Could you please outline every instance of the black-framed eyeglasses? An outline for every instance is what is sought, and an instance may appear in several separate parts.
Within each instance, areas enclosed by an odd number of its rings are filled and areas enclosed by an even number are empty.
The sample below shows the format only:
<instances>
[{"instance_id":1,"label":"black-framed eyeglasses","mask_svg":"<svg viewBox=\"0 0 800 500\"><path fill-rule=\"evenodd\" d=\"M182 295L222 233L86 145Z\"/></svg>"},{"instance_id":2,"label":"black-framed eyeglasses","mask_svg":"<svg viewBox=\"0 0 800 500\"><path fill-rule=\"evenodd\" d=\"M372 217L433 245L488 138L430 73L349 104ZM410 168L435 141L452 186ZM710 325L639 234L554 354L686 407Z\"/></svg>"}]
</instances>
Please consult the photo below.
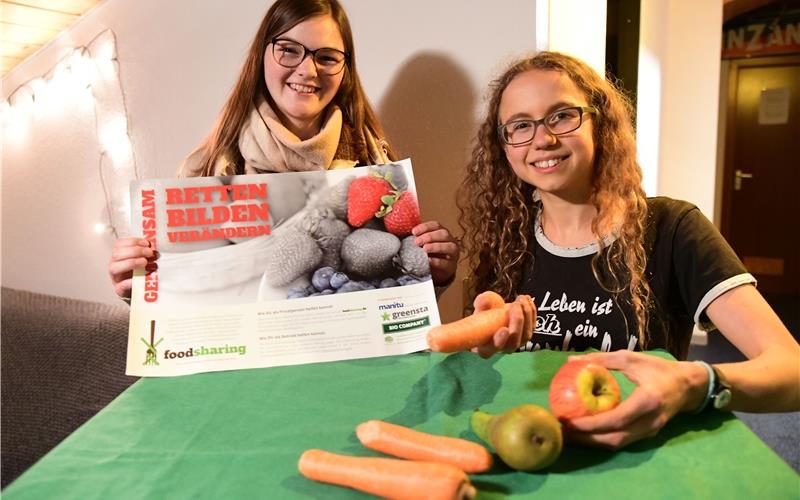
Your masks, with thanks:
<instances>
[{"instance_id":1,"label":"black-framed eyeglasses","mask_svg":"<svg viewBox=\"0 0 800 500\"><path fill-rule=\"evenodd\" d=\"M321 48L314 50L309 49L300 43L292 40L276 38L271 41L273 46L272 51L275 61L280 65L287 68L294 68L301 64L305 57L310 54L316 66L318 72L325 75L335 75L341 72L349 58L348 54L337 49L331 48Z\"/></svg>"},{"instance_id":2,"label":"black-framed eyeglasses","mask_svg":"<svg viewBox=\"0 0 800 500\"><path fill-rule=\"evenodd\" d=\"M543 125L548 132L555 136L562 135L578 129L582 124L584 114L600 114L596 107L586 106L577 106L559 109L548 114L543 118L538 120L528 119L520 119L512 120L498 127L499 136L505 144L514 146L528 143L532 141L539 125Z\"/></svg>"}]
</instances>

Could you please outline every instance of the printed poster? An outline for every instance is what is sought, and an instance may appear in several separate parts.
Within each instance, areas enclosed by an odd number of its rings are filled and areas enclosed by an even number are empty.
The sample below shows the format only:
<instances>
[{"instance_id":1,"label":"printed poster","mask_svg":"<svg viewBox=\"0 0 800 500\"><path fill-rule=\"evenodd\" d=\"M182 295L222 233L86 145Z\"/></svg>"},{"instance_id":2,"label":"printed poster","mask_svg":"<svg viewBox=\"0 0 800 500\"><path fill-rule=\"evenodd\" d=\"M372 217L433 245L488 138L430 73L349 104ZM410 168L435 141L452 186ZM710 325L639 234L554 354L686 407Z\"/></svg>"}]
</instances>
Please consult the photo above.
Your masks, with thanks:
<instances>
[{"instance_id":1,"label":"printed poster","mask_svg":"<svg viewBox=\"0 0 800 500\"><path fill-rule=\"evenodd\" d=\"M204 372L300 364L404 354L427 349L426 331L440 323L427 257L408 234L409 222L418 208L410 159L391 164L340 170L134 181L131 186L132 232L148 239L159 254L156 271L137 271L133 280L126 374L138 376L172 376Z\"/></svg>"}]
</instances>

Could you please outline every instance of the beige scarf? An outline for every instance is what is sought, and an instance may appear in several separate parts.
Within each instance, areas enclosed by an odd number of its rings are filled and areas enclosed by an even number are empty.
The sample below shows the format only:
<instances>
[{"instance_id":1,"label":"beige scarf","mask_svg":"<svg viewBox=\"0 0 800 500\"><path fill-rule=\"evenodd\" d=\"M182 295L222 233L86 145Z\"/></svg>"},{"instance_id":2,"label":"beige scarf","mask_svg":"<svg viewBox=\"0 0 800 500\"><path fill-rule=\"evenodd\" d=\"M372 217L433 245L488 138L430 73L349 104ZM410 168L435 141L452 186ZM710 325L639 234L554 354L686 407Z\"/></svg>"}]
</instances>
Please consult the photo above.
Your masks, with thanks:
<instances>
[{"instance_id":1,"label":"beige scarf","mask_svg":"<svg viewBox=\"0 0 800 500\"><path fill-rule=\"evenodd\" d=\"M307 140L302 140L284 126L266 100L262 98L258 103L258 107L253 107L240 132L238 145L245 162L245 174L257 174L275 172L310 171L353 167L358 163L355 158L335 158L341 137L343 124L342 111L333 104L328 110L319 133ZM371 161L377 164L388 163L392 160L388 158L383 140L376 140L369 132L365 131L366 146ZM203 150L197 150L184 161L178 172L181 177L198 175ZM235 175L234 166L228 157L217 158L214 167L214 175Z\"/></svg>"},{"instance_id":2,"label":"beige scarf","mask_svg":"<svg viewBox=\"0 0 800 500\"><path fill-rule=\"evenodd\" d=\"M239 138L239 148L245 161L245 174L256 174L276 172L325 170L331 165L338 146L342 124L342 113L338 107L332 105L324 118L320 132L308 140L301 140L284 126L265 99L259 99L258 108L253 108L243 126Z\"/></svg>"}]
</instances>

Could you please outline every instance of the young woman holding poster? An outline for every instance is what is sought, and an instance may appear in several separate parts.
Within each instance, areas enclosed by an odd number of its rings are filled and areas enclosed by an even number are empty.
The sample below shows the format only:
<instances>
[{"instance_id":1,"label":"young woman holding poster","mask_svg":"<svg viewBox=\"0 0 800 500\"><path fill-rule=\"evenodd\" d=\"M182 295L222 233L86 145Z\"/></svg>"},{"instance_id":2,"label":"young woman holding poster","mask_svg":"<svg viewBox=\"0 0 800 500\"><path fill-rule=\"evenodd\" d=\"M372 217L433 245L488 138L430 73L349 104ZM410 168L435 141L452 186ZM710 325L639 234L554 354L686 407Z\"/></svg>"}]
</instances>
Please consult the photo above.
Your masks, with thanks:
<instances>
[{"instance_id":1,"label":"young woman holding poster","mask_svg":"<svg viewBox=\"0 0 800 500\"><path fill-rule=\"evenodd\" d=\"M493 340L475 350L485 357L508 346L522 345L522 350L546 349L611 351L580 356L622 372L637 384L637 389L615 409L595 416L575 419L564 430L574 441L616 448L656 433L674 414L710 409L753 411L787 411L800 409L800 347L754 286L755 282L723 238L693 204L662 197L647 199L642 188L629 103L615 87L580 60L561 54L544 52L514 63L492 86L487 117L482 125L460 192L462 218L475 293L492 289L509 300L524 293L533 297L538 307L535 332L521 328L531 323L531 309L525 308L526 320L498 331ZM685 361L694 324L716 328L749 359L745 362L711 365ZM669 361L633 350L665 348L681 361Z\"/></svg>"},{"instance_id":2,"label":"young woman holding poster","mask_svg":"<svg viewBox=\"0 0 800 500\"><path fill-rule=\"evenodd\" d=\"M385 163L394 159L394 154L363 91L356 68L353 38L347 16L337 0L278 0L268 10L253 41L239 77L212 131L198 149L187 158L179 169L178 176L218 176L331 169ZM460 247L448 230L434 220L417 225L413 230L417 243L428 253L433 282L437 285L447 284L454 276ZM156 252L142 238L121 238L116 242L109 266L109 273L117 295L130 298L132 271L137 268L155 269Z\"/></svg>"}]
</instances>

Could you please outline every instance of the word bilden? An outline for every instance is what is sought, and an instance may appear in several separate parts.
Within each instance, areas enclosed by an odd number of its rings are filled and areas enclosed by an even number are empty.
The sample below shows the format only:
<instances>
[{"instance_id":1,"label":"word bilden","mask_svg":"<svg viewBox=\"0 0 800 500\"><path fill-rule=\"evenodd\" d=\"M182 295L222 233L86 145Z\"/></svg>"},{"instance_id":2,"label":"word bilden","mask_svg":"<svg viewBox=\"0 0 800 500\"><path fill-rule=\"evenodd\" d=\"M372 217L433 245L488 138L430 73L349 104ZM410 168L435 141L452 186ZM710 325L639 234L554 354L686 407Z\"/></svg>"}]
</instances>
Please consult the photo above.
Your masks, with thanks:
<instances>
[{"instance_id":1,"label":"word bilden","mask_svg":"<svg viewBox=\"0 0 800 500\"><path fill-rule=\"evenodd\" d=\"M258 220L268 221L269 217L269 203L259 204L219 205L207 207L186 208L178 209L167 209L167 227L221 224L232 222L252 222Z\"/></svg>"}]
</instances>

